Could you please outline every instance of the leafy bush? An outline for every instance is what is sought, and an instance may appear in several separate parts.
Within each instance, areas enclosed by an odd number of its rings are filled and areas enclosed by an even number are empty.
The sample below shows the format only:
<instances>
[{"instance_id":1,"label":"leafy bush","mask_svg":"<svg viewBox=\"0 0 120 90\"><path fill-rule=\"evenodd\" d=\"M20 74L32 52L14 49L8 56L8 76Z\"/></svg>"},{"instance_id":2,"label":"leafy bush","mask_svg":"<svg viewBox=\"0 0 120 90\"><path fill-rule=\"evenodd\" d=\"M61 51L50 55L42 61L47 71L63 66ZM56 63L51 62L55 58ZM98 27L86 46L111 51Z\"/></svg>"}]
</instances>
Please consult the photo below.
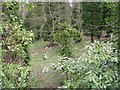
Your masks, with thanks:
<instances>
[{"instance_id":1,"label":"leafy bush","mask_svg":"<svg viewBox=\"0 0 120 90\"><path fill-rule=\"evenodd\" d=\"M24 67L18 64L13 63L11 64L5 64L5 62L2 66L3 70L2 80L3 84L2 82L3 87L1 88L15 88L22 87L20 88L25 87L27 86L26 82L27 84L27 79L29 78L27 78L30 73L30 68L31 67L27 66Z\"/></svg>"},{"instance_id":2,"label":"leafy bush","mask_svg":"<svg viewBox=\"0 0 120 90\"><path fill-rule=\"evenodd\" d=\"M82 34L72 27L68 25L65 23L58 23L58 28L56 29L58 29L56 33L55 32L54 43L57 44L59 46L59 50L58 50L60 54L61 55L69 57L73 56L71 49L70 49L72 45L71 46L71 41L75 41L76 43L81 41L81 38Z\"/></svg>"},{"instance_id":3,"label":"leafy bush","mask_svg":"<svg viewBox=\"0 0 120 90\"><path fill-rule=\"evenodd\" d=\"M32 32L30 31L25 31L27 30L23 27L23 23L19 16L18 18L17 12L20 4L21 3L15 2L6 2L8 3L3 3L3 7L4 9L2 17L2 30L1 28L2 36L2 72L3 70L2 79L2 88L22 88L27 86L27 82L29 73L30 72L29 65L29 59L30 61L28 50L27 50L30 45L32 42L34 36Z\"/></svg>"},{"instance_id":4,"label":"leafy bush","mask_svg":"<svg viewBox=\"0 0 120 90\"><path fill-rule=\"evenodd\" d=\"M87 50L87 53L84 53L78 60L74 60L69 58L67 58L67 60L60 59L60 60L57 64L53 65L53 68L57 70L61 70L63 73L68 72L70 73L70 77L72 77L68 80L65 80L64 85L65 86L68 88L88 88L90 89L95 88L99 89L112 88L117 88L118 84L118 72L117 74L118 69L117 66L118 62L117 55L117 51L113 51L116 50L112 47L113 43L109 42L105 43L103 42L95 41L95 42L90 44L86 46Z\"/></svg>"}]
</instances>

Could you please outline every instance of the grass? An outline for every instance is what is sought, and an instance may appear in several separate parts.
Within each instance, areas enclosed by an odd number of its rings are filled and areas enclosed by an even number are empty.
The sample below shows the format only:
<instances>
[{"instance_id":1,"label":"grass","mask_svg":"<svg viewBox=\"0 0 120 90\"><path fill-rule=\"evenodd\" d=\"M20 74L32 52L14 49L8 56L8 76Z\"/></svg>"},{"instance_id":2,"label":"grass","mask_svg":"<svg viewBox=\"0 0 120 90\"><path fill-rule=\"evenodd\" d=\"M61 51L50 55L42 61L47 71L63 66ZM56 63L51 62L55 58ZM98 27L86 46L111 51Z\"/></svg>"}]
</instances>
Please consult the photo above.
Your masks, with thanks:
<instances>
[{"instance_id":1,"label":"grass","mask_svg":"<svg viewBox=\"0 0 120 90\"><path fill-rule=\"evenodd\" d=\"M33 76L36 82L36 83L35 87L42 88L46 87L50 86L48 87L53 87L54 89L56 83L58 82L60 77L59 75L60 74L53 71L49 70L51 71L44 73L42 72L44 67L47 66L48 66L52 63L53 63L57 62L58 56L56 53L56 47L53 47L45 49L44 45L45 47L48 43L49 42L39 41L37 42L34 43L36 44L31 45L30 49L29 49L31 53L31 61L30 63L32 67L32 71L31 75L32 74L31 76ZM44 59L44 56L45 52L48 58L46 59ZM53 77L58 76L55 78ZM54 86L52 86L53 84Z\"/></svg>"},{"instance_id":2,"label":"grass","mask_svg":"<svg viewBox=\"0 0 120 90\"><path fill-rule=\"evenodd\" d=\"M50 69L48 72L43 72L43 70L45 66L49 66L50 64L55 63L58 61L59 57L60 56L56 53L57 47L58 46L49 47L51 48L46 48L46 45L50 44L48 43L50 42L38 41L36 42L30 46L29 50L31 57L31 62L30 62L32 69L31 75L34 79L36 83L34 87L34 85L31 87L40 88L46 88L44 87L51 88L49 87L54 88L56 88L58 85L59 87L60 81L63 76L63 75L59 73L61 72L56 72ZM75 55L75 58L77 58L81 55L84 50L81 50L84 48L86 40L82 40L80 43L72 44L73 49L72 47L73 54ZM44 54L46 54L48 58L46 59L44 59Z\"/></svg>"}]
</instances>

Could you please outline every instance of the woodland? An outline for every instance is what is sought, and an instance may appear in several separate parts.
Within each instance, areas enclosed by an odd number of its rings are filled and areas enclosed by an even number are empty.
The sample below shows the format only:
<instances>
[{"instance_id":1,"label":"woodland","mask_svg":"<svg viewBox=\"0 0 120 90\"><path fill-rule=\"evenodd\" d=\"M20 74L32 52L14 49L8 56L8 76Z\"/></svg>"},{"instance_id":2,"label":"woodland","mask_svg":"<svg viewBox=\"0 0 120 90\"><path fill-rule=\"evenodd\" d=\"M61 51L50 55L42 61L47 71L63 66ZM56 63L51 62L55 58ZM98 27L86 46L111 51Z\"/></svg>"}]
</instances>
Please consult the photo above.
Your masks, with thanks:
<instances>
[{"instance_id":1,"label":"woodland","mask_svg":"<svg viewBox=\"0 0 120 90\"><path fill-rule=\"evenodd\" d=\"M120 73L119 64L120 52L120 2L0 2L0 48L0 81L0 86L3 90L8 88L25 90L31 88L43 88L46 90L56 90L60 89L61 90L65 89L76 90L88 89L89 90L119 90Z\"/></svg>"}]
</instances>

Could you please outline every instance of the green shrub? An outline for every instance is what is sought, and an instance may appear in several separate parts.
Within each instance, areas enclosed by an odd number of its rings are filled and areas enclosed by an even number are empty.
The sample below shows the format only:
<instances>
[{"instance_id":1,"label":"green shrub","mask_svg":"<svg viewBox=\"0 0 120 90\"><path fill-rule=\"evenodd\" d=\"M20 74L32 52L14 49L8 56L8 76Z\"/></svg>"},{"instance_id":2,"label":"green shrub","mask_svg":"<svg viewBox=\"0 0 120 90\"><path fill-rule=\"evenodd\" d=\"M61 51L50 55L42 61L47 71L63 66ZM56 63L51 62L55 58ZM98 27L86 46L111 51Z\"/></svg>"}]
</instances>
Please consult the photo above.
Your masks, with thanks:
<instances>
[{"instance_id":1,"label":"green shrub","mask_svg":"<svg viewBox=\"0 0 120 90\"><path fill-rule=\"evenodd\" d=\"M54 69L59 70L64 73L69 72L70 74L70 78L69 80L65 80L64 85L65 86L68 88L88 88L90 89L95 88L100 89L113 88L117 88L118 84L118 72L117 63L118 65L117 51L114 50L116 49L112 47L113 43L109 42L104 43L104 42L95 41L95 42L90 44L86 46L87 50L87 53L85 53L77 60L72 59L68 58L66 60L60 59L60 60L57 64L53 65Z\"/></svg>"},{"instance_id":2,"label":"green shrub","mask_svg":"<svg viewBox=\"0 0 120 90\"><path fill-rule=\"evenodd\" d=\"M3 84L2 82L2 88L18 88L18 87L22 88L27 86L27 82L28 78L27 78L30 73L30 67L28 66L24 66L24 67L18 64L13 63L11 64L5 64L5 62L2 66L3 70L2 80Z\"/></svg>"},{"instance_id":3,"label":"green shrub","mask_svg":"<svg viewBox=\"0 0 120 90\"><path fill-rule=\"evenodd\" d=\"M68 25L65 23L58 23L58 28L56 29L58 29L54 36L54 43L58 45L59 47L58 52L59 50L60 55L69 57L73 56L73 54L71 50L71 48L72 44L71 46L72 42L71 44L72 41L76 42L76 43L81 41L82 35L82 34L72 27Z\"/></svg>"},{"instance_id":4,"label":"green shrub","mask_svg":"<svg viewBox=\"0 0 120 90\"><path fill-rule=\"evenodd\" d=\"M22 3L14 2L7 2L2 4L4 9L2 19L2 38L2 71L3 71L2 78L2 88L23 88L27 87L27 83L30 70L29 65L30 58L29 57L28 48L32 42L34 36L32 32L31 31L27 31L23 26L23 23L19 16L18 18L17 12L20 4Z\"/></svg>"}]
</instances>

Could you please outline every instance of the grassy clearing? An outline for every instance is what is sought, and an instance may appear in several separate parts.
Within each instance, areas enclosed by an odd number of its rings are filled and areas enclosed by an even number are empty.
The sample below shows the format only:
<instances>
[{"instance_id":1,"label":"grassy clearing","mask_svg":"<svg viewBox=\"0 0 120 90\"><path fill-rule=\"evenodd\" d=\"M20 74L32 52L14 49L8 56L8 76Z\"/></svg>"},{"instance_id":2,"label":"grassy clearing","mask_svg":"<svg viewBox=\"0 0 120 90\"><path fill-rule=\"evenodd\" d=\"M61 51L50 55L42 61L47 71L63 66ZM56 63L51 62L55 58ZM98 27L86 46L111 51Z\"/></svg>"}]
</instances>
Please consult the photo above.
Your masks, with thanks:
<instances>
[{"instance_id":1,"label":"grassy clearing","mask_svg":"<svg viewBox=\"0 0 120 90\"><path fill-rule=\"evenodd\" d=\"M58 61L59 56L56 52L57 46L49 47L51 48L46 48L45 46L49 44L49 42L39 41L36 42L32 45L31 46L29 49L29 51L31 55L31 62L30 62L32 69L31 76L33 76L36 83L36 85L31 87L42 88L46 87L49 88L54 88L58 86L60 81L63 76L64 75L62 75L58 72L56 72L52 70L49 68L48 72L43 72L45 68L45 66L51 66L49 65ZM80 43L72 44L73 49L72 47L72 49L75 56L75 58L77 58L81 55L84 50L81 50L84 48L86 40L83 39ZM44 54L46 54L48 58L46 59L44 59Z\"/></svg>"},{"instance_id":2,"label":"grassy clearing","mask_svg":"<svg viewBox=\"0 0 120 90\"><path fill-rule=\"evenodd\" d=\"M29 49L31 53L31 60L30 65L31 63L32 71L31 76L33 76L36 82L35 88L36 87L40 88L49 87L53 87L53 88L57 86L58 85L54 85L58 82L60 77L59 73L57 73L53 71L49 70L48 72L43 72L43 68L44 70L45 66L49 66L51 63L55 63L57 61L58 55L56 53L56 47L53 47L45 49L44 45L45 47L48 43L49 42L39 41L37 42L34 43L36 44L31 45L30 49ZM44 59L44 56L45 52L48 58L46 59Z\"/></svg>"}]
</instances>

